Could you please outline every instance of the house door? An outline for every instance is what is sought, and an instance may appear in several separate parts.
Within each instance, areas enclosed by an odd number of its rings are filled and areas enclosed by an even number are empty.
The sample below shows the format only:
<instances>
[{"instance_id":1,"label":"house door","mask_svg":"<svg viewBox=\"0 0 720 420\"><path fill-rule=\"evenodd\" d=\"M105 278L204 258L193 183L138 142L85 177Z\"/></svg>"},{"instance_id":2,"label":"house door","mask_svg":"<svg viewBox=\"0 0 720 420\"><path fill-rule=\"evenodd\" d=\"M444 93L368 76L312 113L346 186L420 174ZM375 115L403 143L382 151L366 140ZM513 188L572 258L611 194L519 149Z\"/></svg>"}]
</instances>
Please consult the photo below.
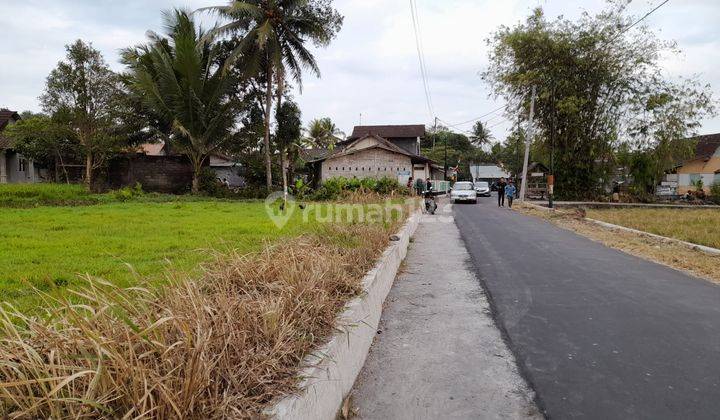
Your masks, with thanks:
<instances>
[{"instance_id":1,"label":"house door","mask_svg":"<svg viewBox=\"0 0 720 420\"><path fill-rule=\"evenodd\" d=\"M413 178L416 180L420 178L421 179L427 179L428 177L426 170L425 165L413 165Z\"/></svg>"}]
</instances>

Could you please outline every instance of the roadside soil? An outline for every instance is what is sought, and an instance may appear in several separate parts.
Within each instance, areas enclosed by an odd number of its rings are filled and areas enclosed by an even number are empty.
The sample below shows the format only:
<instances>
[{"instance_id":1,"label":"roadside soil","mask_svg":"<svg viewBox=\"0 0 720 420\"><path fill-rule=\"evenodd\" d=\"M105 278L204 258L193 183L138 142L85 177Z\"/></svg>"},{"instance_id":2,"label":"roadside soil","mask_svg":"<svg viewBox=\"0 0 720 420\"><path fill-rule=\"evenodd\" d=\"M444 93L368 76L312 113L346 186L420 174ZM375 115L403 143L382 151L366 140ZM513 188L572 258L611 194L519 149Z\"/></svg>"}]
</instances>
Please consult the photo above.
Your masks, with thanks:
<instances>
[{"instance_id":1,"label":"roadside soil","mask_svg":"<svg viewBox=\"0 0 720 420\"><path fill-rule=\"evenodd\" d=\"M656 238L630 232L606 228L584 220L584 215L581 210L574 209L549 211L540 210L531 206L518 203L516 210L526 214L547 220L558 226L572 231L608 246L638 257L664 265L690 274L720 285L720 255L712 255L677 244L669 243Z\"/></svg>"}]
</instances>

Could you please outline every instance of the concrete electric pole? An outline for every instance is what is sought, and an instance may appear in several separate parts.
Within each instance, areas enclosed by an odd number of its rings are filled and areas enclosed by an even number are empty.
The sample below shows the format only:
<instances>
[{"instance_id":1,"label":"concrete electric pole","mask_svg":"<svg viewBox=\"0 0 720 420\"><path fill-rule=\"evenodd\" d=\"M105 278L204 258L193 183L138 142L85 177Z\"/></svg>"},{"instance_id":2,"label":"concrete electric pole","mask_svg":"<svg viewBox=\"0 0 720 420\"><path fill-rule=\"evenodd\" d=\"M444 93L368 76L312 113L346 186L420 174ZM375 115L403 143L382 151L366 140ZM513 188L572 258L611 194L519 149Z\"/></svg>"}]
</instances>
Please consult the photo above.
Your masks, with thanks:
<instances>
[{"instance_id":1,"label":"concrete electric pole","mask_svg":"<svg viewBox=\"0 0 720 420\"><path fill-rule=\"evenodd\" d=\"M536 91L535 86L532 86L531 101L530 109L529 120L526 139L524 159L522 177L522 181L519 200L524 202L527 186L528 170L529 158L530 146L532 141L533 135L534 101L535 102Z\"/></svg>"}]
</instances>

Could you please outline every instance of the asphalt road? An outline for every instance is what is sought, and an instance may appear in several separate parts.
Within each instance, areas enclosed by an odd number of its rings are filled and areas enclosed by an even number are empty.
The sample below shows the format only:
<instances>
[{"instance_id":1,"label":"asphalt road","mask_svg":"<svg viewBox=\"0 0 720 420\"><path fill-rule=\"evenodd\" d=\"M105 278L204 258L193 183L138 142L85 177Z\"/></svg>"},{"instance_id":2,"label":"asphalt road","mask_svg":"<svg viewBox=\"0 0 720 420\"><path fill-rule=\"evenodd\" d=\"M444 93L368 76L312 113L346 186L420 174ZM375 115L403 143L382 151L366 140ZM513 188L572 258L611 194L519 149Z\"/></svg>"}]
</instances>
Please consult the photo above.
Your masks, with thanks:
<instances>
[{"instance_id":1,"label":"asphalt road","mask_svg":"<svg viewBox=\"0 0 720 420\"><path fill-rule=\"evenodd\" d=\"M491 300L497 323L504 331L521 370L537 393L539 407L552 419L581 418L600 419L720 419L720 287L675 270L622 253L541 220L497 207L496 197L480 199L480 204L454 205L455 219L480 278Z\"/></svg>"}]
</instances>

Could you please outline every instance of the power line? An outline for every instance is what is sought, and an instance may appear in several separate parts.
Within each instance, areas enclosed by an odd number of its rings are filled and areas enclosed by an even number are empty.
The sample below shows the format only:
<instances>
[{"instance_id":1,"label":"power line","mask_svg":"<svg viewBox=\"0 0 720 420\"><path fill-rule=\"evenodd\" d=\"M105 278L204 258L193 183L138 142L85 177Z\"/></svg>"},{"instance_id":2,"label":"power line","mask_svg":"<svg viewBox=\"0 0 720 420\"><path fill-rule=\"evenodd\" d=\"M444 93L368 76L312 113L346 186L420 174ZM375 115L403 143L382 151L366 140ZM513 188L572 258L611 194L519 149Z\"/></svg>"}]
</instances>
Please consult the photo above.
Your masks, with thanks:
<instances>
[{"instance_id":1,"label":"power line","mask_svg":"<svg viewBox=\"0 0 720 420\"><path fill-rule=\"evenodd\" d=\"M450 124L449 123L448 128L456 127L462 125L476 121L493 114L498 111L506 109L509 105L509 104L495 109L487 113L466 121L459 123L454 124Z\"/></svg>"},{"instance_id":2,"label":"power line","mask_svg":"<svg viewBox=\"0 0 720 420\"><path fill-rule=\"evenodd\" d=\"M670 1L668 0L664 0L664 1L647 13L642 17L627 27L617 34L606 43L609 44L616 40L622 35L641 22L667 3Z\"/></svg>"},{"instance_id":3,"label":"power line","mask_svg":"<svg viewBox=\"0 0 720 420\"><path fill-rule=\"evenodd\" d=\"M490 129L508 122L512 122L504 117L503 120L488 127L486 127L486 129Z\"/></svg>"},{"instance_id":4,"label":"power line","mask_svg":"<svg viewBox=\"0 0 720 420\"><path fill-rule=\"evenodd\" d=\"M416 6L414 0L410 0L410 8L418 56L422 80L423 80L423 84L426 101L431 117L435 117L431 94L428 81L427 72L421 40L419 26L419 18L417 14Z\"/></svg>"}]
</instances>

